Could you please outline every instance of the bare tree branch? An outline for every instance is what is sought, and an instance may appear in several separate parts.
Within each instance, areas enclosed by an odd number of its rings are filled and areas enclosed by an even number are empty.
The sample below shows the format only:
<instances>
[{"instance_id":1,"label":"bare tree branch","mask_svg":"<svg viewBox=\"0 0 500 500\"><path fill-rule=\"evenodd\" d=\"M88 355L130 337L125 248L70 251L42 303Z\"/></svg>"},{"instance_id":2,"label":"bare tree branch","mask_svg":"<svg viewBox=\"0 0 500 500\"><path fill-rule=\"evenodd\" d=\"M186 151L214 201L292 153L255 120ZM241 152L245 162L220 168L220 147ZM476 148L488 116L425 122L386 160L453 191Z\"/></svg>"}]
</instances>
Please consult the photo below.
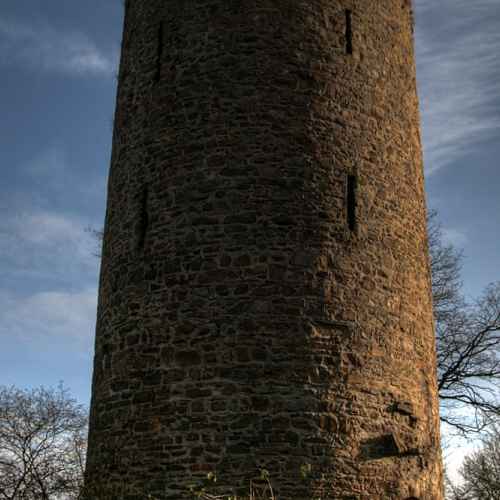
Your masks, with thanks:
<instances>
[{"instance_id":1,"label":"bare tree branch","mask_svg":"<svg viewBox=\"0 0 500 500\"><path fill-rule=\"evenodd\" d=\"M500 430L498 423L490 425L488 431L484 435L480 449L465 457L463 464L460 471L463 481L462 485L454 485L449 481L447 486L448 492L448 498L451 500L498 500L500 497Z\"/></svg>"},{"instance_id":2,"label":"bare tree branch","mask_svg":"<svg viewBox=\"0 0 500 500\"><path fill-rule=\"evenodd\" d=\"M437 220L437 213L431 210L428 221L429 245L430 249L433 297L437 344L438 386L441 404L441 420L465 435L482 431L492 419L500 415L499 389L500 373L500 282L493 283L487 287L482 296L472 304L467 302L462 293L461 272L463 253L452 245L444 243L442 230Z\"/></svg>"},{"instance_id":3,"label":"bare tree branch","mask_svg":"<svg viewBox=\"0 0 500 500\"><path fill-rule=\"evenodd\" d=\"M68 500L78 498L83 476L87 421L86 410L71 398L61 384L56 390L41 388L30 390L23 390L12 387L0 387L0 499L11 500L55 500L63 497Z\"/></svg>"}]
</instances>

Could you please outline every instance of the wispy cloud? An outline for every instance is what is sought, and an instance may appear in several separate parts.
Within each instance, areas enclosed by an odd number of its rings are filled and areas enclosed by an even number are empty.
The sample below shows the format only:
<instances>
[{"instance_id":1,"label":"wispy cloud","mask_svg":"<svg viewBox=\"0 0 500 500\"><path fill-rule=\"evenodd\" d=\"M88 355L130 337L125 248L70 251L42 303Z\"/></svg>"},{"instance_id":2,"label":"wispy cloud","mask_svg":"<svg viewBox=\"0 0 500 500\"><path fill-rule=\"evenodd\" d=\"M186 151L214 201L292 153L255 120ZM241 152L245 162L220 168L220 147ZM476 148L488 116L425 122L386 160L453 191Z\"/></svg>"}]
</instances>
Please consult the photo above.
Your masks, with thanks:
<instances>
[{"instance_id":1,"label":"wispy cloud","mask_svg":"<svg viewBox=\"0 0 500 500\"><path fill-rule=\"evenodd\" d=\"M12 227L19 238L26 244L30 244L58 246L65 242L75 242L80 243L82 230L80 221L71 219L60 214L50 213L36 213L32 214L22 214L13 219Z\"/></svg>"},{"instance_id":2,"label":"wispy cloud","mask_svg":"<svg viewBox=\"0 0 500 500\"><path fill-rule=\"evenodd\" d=\"M48 342L65 342L76 343L80 348L89 350L93 337L95 321L97 298L96 289L86 289L78 292L54 291L46 291L26 296L17 296L0 290L0 310L2 310L2 318L0 322L0 338L21 341L31 345L44 344Z\"/></svg>"},{"instance_id":3,"label":"wispy cloud","mask_svg":"<svg viewBox=\"0 0 500 500\"><path fill-rule=\"evenodd\" d=\"M100 175L92 174L87 171L84 173L68 159L68 154L65 148L59 144L53 144L35 155L30 161L20 167L39 188L46 195L50 192L51 195L66 194L71 191L72 195L78 197L78 199L86 199L89 197L97 197L100 201L105 193L106 181L106 177L104 173Z\"/></svg>"},{"instance_id":4,"label":"wispy cloud","mask_svg":"<svg viewBox=\"0 0 500 500\"><path fill-rule=\"evenodd\" d=\"M29 161L24 168L28 173L34 176L42 176L46 179L52 178L57 179L67 170L67 165L65 151L60 145L53 145L42 151L34 158Z\"/></svg>"},{"instance_id":5,"label":"wispy cloud","mask_svg":"<svg viewBox=\"0 0 500 500\"><path fill-rule=\"evenodd\" d=\"M29 25L13 20L0 20L0 63L7 66L20 65L33 69L52 71L75 76L87 75L100 76L108 76L113 74L117 65L118 53L118 48L105 50L101 48L86 35L78 32L60 32L47 25Z\"/></svg>"},{"instance_id":6,"label":"wispy cloud","mask_svg":"<svg viewBox=\"0 0 500 500\"><path fill-rule=\"evenodd\" d=\"M463 248L466 244L468 240L466 233L460 230L452 228L443 228L442 233L443 240L445 244L449 244L453 245L457 249Z\"/></svg>"},{"instance_id":7,"label":"wispy cloud","mask_svg":"<svg viewBox=\"0 0 500 500\"><path fill-rule=\"evenodd\" d=\"M86 206L94 206L98 195L104 193L103 187L96 188L97 183L101 184L105 179L83 176L69 163L64 147L54 146L42 151L29 161L17 169L26 186L23 191L13 190L2 192L0 206L3 210L0 220L0 287L11 287L16 290L66 287L70 289L96 283L99 262L95 255L99 245L93 235L86 230L90 227L100 228L101 218L96 219L81 212L81 204L77 205L75 200L85 200Z\"/></svg>"},{"instance_id":8,"label":"wispy cloud","mask_svg":"<svg viewBox=\"0 0 500 500\"><path fill-rule=\"evenodd\" d=\"M22 212L5 215L0 221L0 280L3 284L19 290L49 286L63 286L70 289L83 284L97 283L98 260L94 256L96 245L94 238L84 230L87 226L84 220L57 212Z\"/></svg>"},{"instance_id":9,"label":"wispy cloud","mask_svg":"<svg viewBox=\"0 0 500 500\"><path fill-rule=\"evenodd\" d=\"M416 36L417 59L423 126L423 138L427 172L431 173L473 152L482 144L498 134L500 130L500 32L500 3L496 0L423 0L416 0L417 15Z\"/></svg>"}]
</instances>

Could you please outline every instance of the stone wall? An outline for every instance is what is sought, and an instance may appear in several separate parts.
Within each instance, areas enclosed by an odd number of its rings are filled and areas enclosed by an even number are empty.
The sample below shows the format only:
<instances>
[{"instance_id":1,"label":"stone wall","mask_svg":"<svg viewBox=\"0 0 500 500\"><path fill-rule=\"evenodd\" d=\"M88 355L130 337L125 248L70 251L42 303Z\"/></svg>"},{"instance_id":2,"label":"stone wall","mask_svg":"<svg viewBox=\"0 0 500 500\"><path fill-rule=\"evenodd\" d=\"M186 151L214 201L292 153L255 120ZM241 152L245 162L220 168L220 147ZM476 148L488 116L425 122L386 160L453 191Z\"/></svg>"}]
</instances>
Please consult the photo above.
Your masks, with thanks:
<instances>
[{"instance_id":1,"label":"stone wall","mask_svg":"<svg viewBox=\"0 0 500 500\"><path fill-rule=\"evenodd\" d=\"M217 471L220 485L242 485L261 468L268 469L280 499L365 499L442 500L438 408L422 163L414 62L411 2L395 0L127 0L100 285L87 478L90 485L99 481L110 487L130 487L132 499L145 492L167 499L184 498L187 484L211 471ZM300 465L310 463L313 471L306 481L300 479Z\"/></svg>"}]
</instances>

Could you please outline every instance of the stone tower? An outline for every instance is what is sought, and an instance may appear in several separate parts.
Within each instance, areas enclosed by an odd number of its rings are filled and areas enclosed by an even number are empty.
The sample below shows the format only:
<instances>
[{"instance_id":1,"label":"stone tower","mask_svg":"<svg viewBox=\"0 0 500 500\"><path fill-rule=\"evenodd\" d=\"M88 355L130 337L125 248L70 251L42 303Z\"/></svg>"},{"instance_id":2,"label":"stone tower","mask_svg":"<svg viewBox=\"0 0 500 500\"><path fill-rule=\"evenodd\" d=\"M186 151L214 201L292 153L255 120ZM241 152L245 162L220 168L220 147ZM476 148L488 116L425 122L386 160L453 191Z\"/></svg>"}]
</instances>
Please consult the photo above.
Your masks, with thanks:
<instances>
[{"instance_id":1,"label":"stone tower","mask_svg":"<svg viewBox=\"0 0 500 500\"><path fill-rule=\"evenodd\" d=\"M442 498L435 354L426 231L425 201L414 61L411 1L405 0L127 0L100 284L87 474L87 485L102 484L113 498L139 499L148 493L160 499L185 499L188 484L216 470L222 490L247 484L261 467L268 470L279 499L438 500ZM309 477L301 479L300 465L311 464Z\"/></svg>"}]
</instances>

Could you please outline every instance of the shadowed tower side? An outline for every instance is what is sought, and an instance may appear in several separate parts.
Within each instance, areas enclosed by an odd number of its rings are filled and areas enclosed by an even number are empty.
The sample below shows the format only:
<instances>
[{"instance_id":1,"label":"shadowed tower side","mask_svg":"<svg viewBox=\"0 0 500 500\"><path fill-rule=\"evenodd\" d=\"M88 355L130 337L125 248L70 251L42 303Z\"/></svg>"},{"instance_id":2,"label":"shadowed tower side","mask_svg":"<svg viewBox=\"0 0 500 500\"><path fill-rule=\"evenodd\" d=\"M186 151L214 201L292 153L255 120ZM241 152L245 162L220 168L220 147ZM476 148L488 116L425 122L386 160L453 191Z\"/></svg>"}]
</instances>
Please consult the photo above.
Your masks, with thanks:
<instances>
[{"instance_id":1,"label":"shadowed tower side","mask_svg":"<svg viewBox=\"0 0 500 500\"><path fill-rule=\"evenodd\" d=\"M243 485L260 468L268 469L280 499L441 500L442 486L434 338L425 219L425 204L414 59L411 2L404 0L248 0L127 0L99 295L87 472L87 485L105 484L109 491L127 491L130 499L149 493L164 499L182 499L192 480L217 470L222 485ZM311 463L311 475L303 482L298 469Z\"/></svg>"}]
</instances>

